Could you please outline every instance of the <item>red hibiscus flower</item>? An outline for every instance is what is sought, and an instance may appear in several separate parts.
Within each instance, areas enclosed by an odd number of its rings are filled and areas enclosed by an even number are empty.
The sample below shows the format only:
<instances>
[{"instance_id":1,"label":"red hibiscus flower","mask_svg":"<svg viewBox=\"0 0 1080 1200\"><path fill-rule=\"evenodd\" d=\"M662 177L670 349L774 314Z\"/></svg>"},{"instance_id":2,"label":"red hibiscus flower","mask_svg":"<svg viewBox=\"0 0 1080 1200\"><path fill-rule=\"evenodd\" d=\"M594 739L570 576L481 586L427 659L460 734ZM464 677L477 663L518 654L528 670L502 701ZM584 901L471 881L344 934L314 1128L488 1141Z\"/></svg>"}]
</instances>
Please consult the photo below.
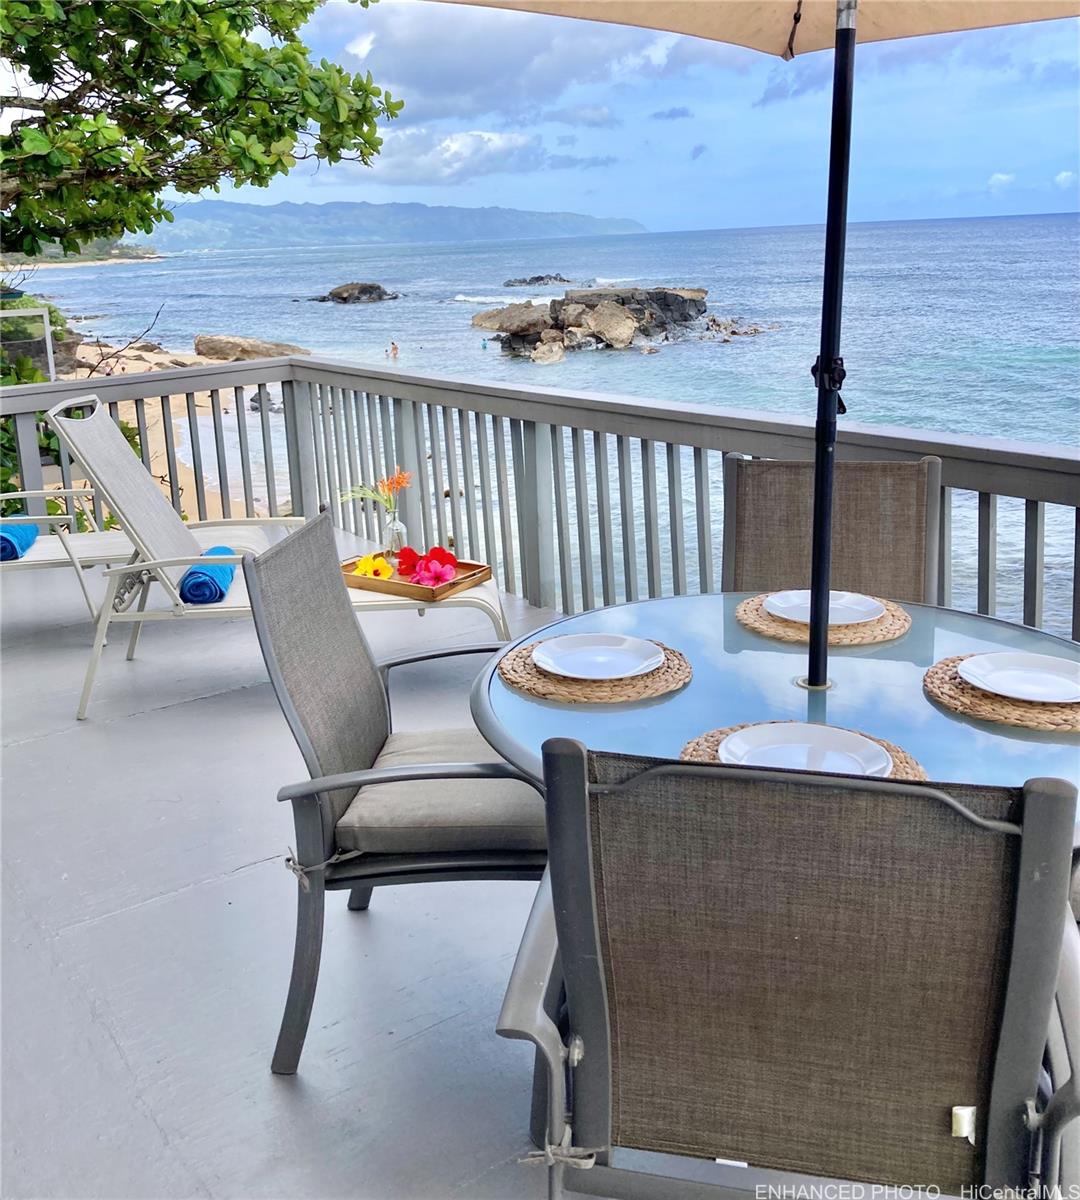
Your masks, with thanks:
<instances>
[{"instance_id":1,"label":"red hibiscus flower","mask_svg":"<svg viewBox=\"0 0 1080 1200\"><path fill-rule=\"evenodd\" d=\"M433 546L428 552L427 557L443 566L448 566L456 569L458 564L458 560L454 554L447 549L440 546Z\"/></svg>"},{"instance_id":2,"label":"red hibiscus flower","mask_svg":"<svg viewBox=\"0 0 1080 1200\"><path fill-rule=\"evenodd\" d=\"M406 577L413 575L420 558L416 550L408 546L404 546L399 552L397 558L397 570L399 575Z\"/></svg>"}]
</instances>

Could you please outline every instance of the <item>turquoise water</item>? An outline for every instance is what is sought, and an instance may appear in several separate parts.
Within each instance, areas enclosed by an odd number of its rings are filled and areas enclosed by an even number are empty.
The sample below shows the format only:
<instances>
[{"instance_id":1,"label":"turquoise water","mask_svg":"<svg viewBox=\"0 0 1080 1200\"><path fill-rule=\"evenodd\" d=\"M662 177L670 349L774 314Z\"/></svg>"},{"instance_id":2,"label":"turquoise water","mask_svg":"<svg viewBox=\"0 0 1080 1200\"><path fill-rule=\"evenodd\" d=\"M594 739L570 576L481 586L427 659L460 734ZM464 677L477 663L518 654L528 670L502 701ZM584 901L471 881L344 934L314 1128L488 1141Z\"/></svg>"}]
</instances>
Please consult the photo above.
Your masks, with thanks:
<instances>
[{"instance_id":1,"label":"turquoise water","mask_svg":"<svg viewBox=\"0 0 1080 1200\"><path fill-rule=\"evenodd\" d=\"M110 340L137 334L165 304L152 338L177 351L191 351L196 332L225 332L286 341L359 362L386 367L385 348L393 338L401 348L398 369L563 388L619 392L654 398L811 416L815 398L808 369L816 354L823 233L817 226L463 245L343 246L335 249L189 253L159 262L42 272L34 283L70 312L99 315L79 328ZM1078 444L1080 440L1080 274L1080 224L1074 215L852 225L849 236L843 348L849 376L844 396L853 420ZM508 277L557 272L573 279L708 287L710 312L780 326L766 334L725 344L687 339L648 357L637 353L579 353L552 367L506 358L469 326L472 312L531 294L500 286ZM351 280L374 280L405 295L397 301L361 306L314 304L302 299Z\"/></svg>"},{"instance_id":2,"label":"turquoise water","mask_svg":"<svg viewBox=\"0 0 1080 1200\"><path fill-rule=\"evenodd\" d=\"M817 226L540 241L191 253L157 262L42 272L33 283L69 312L96 315L78 328L114 341L137 334L165 304L151 338L174 350L190 352L196 332L223 332L293 342L311 350L383 368L534 386L626 393L649 398L812 417L816 400L808 367L816 356L823 233ZM843 347L848 373L844 396L853 421L1080 445L1080 217L1067 215L852 225L849 233ZM537 292L501 287L508 277L558 272L571 279L609 284L707 286L710 311L777 328L726 344L686 337L648 356L632 351L571 353L561 364L541 366L504 355L469 325L472 313L501 302L560 294L556 287ZM1072 581L1073 513L1048 505L1046 549L1046 625L1067 633ZM999 506L998 613L1009 618L1022 614L1023 502L1003 499ZM954 500L954 603L975 607L975 496L958 493ZM373 280L404 294L401 300L361 306L318 305L304 299L351 280ZM384 356L391 339L401 347L396 365Z\"/></svg>"}]
</instances>

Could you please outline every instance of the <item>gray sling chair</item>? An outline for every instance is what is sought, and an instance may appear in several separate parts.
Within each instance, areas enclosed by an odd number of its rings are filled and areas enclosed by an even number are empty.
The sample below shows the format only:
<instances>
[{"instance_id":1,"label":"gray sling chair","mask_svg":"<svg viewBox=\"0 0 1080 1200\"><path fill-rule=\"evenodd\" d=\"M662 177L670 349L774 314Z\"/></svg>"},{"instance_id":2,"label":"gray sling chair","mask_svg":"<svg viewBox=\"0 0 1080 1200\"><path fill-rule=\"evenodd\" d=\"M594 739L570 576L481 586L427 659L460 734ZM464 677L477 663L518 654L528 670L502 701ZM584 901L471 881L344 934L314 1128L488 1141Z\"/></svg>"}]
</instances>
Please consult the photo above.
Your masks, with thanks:
<instances>
[{"instance_id":1,"label":"gray sling chair","mask_svg":"<svg viewBox=\"0 0 1080 1200\"><path fill-rule=\"evenodd\" d=\"M312 778L281 789L278 799L292 802L297 842L295 858L288 861L297 877L298 914L292 978L272 1066L274 1073L294 1074L303 1047L316 988L321 950L325 890L349 890L349 909L367 909L373 887L426 881L540 879L546 862L544 812L537 786L499 758L474 729L392 733L385 677L391 668L407 663L498 650L499 644L471 645L412 654L377 664L353 611L334 554L334 535L329 513L310 522L257 557L244 556L244 568L257 634L273 688Z\"/></svg>"},{"instance_id":2,"label":"gray sling chair","mask_svg":"<svg viewBox=\"0 0 1080 1200\"><path fill-rule=\"evenodd\" d=\"M1076 788L1058 779L1031 779L1022 789L904 784L836 776L716 767L588 753L578 742L555 738L543 747L550 867L531 914L499 1020L500 1035L533 1041L548 1065L548 1137L539 1159L549 1164L551 1190L647 1200L753 1197L755 1185L831 1180L939 1188L948 1195L979 1184L1025 1187L1037 1176L1046 1186L1080 1181L1075 1118L1080 1112L1080 934L1065 914ZM552 1016L552 977L562 971L568 1012L561 1033Z\"/></svg>"},{"instance_id":3,"label":"gray sling chair","mask_svg":"<svg viewBox=\"0 0 1080 1200\"><path fill-rule=\"evenodd\" d=\"M895 600L937 604L941 463L935 456L916 461L880 462L840 461L835 465L831 586ZM759 592L809 587L814 464L805 461L747 459L735 453L724 457L724 521L722 575L722 590Z\"/></svg>"}]
</instances>

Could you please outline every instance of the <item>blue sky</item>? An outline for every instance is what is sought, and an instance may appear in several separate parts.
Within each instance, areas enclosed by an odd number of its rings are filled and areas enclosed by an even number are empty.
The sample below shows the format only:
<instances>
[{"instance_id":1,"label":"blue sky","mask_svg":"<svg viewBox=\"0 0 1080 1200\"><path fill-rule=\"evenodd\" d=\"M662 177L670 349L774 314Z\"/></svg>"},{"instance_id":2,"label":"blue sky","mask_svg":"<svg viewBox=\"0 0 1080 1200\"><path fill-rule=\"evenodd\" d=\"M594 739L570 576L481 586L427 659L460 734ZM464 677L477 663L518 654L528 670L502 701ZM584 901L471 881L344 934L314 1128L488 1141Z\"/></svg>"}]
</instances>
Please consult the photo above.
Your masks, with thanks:
<instances>
[{"instance_id":1,"label":"blue sky","mask_svg":"<svg viewBox=\"0 0 1080 1200\"><path fill-rule=\"evenodd\" d=\"M258 202L358 200L562 210L635 218L654 231L819 222L824 214L831 53L822 51L788 63L736 47L599 23L404 0L386 0L366 10L342 0L329 0L304 30L313 53L367 71L407 104L402 118L388 127L383 153L374 167L304 165L268 189L224 190L223 198ZM1080 181L1080 54L1077 21L1067 20L858 47L850 218L869 220L1076 211Z\"/></svg>"}]
</instances>

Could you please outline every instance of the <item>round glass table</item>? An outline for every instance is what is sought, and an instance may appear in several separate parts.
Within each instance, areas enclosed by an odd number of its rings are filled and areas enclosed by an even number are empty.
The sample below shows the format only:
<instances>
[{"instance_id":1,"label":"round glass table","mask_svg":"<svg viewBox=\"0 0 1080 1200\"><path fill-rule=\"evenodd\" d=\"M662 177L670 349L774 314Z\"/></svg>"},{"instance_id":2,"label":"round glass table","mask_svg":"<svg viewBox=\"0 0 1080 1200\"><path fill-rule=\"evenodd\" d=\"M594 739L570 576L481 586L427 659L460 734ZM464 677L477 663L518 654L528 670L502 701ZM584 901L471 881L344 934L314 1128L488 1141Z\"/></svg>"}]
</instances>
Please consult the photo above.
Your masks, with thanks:
<instances>
[{"instance_id":1,"label":"round glass table","mask_svg":"<svg viewBox=\"0 0 1080 1200\"><path fill-rule=\"evenodd\" d=\"M1080 786L1080 736L1051 734L961 717L938 706L923 693L922 680L928 666L950 655L998 650L1019 650L1080 660L1079 643L1003 621L948 609L904 603L913 625L900 639L867 647L830 647L829 690L810 692L796 683L806 670L807 647L770 640L741 626L734 611L746 594L729 593L654 599L590 611L527 634L512 647L559 633L623 633L661 641L687 655L694 677L683 690L655 700L615 705L568 705L538 700L506 685L497 673L497 659L489 664L472 689L472 714L479 730L492 747L515 766L537 779L541 776L540 748L548 737L574 737L591 749L676 759L685 743L708 730L737 724L774 720L806 720L854 729L896 743L923 764L931 781L1014 786L1039 775L1064 778Z\"/></svg>"}]
</instances>

